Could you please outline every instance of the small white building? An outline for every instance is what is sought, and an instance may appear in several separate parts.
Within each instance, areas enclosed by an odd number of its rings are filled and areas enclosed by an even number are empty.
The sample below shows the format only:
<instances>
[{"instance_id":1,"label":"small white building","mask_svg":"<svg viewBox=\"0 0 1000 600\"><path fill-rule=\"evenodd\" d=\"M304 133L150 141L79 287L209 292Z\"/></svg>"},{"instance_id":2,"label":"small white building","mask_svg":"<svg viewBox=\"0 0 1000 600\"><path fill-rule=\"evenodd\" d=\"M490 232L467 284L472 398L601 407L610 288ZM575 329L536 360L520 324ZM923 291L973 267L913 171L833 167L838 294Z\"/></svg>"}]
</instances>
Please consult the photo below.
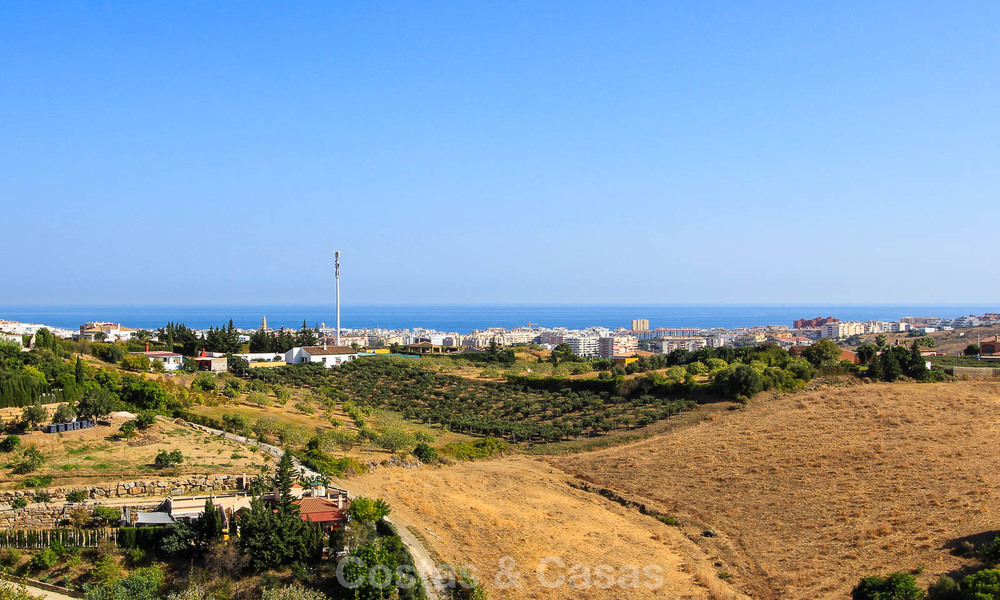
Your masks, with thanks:
<instances>
[{"instance_id":1,"label":"small white building","mask_svg":"<svg viewBox=\"0 0 1000 600\"><path fill-rule=\"evenodd\" d=\"M325 345L323 346L295 347L285 353L285 364L297 364L309 362L322 364L329 368L358 359L359 353L349 346L333 346Z\"/></svg>"},{"instance_id":2,"label":"small white building","mask_svg":"<svg viewBox=\"0 0 1000 600\"><path fill-rule=\"evenodd\" d=\"M175 371L181 369L183 365L183 356L175 353L163 351L147 351L143 352L134 352L130 354L145 355L151 362L158 361L162 362L166 371Z\"/></svg>"}]
</instances>

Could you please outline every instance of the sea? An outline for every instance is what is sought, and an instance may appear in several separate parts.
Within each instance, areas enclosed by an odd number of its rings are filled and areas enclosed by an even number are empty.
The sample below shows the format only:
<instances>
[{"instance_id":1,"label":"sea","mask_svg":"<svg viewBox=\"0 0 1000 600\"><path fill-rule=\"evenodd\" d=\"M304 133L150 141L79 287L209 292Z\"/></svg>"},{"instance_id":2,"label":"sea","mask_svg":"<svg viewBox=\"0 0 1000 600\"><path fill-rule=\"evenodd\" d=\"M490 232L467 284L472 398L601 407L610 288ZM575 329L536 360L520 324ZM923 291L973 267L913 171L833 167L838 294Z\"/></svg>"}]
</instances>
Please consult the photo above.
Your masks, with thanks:
<instances>
[{"instance_id":1,"label":"sea","mask_svg":"<svg viewBox=\"0 0 1000 600\"><path fill-rule=\"evenodd\" d=\"M461 333L492 327L514 328L527 325L576 329L597 326L612 328L629 327L631 319L648 318L651 327L737 328L764 325L791 325L795 319L832 316L844 320L897 320L905 316L935 316L945 318L1000 311L999 306L961 305L727 305L720 304L600 305L454 305L341 305L341 327L347 329L373 328L396 329L422 328ZM188 328L202 329L232 322L239 328L258 328L265 316L269 328L301 328L301 324L335 326L336 308L331 305L254 305L91 306L0 305L0 319L36 323L76 330L81 324L92 321L120 322L125 327L155 329L169 322L184 323Z\"/></svg>"}]
</instances>

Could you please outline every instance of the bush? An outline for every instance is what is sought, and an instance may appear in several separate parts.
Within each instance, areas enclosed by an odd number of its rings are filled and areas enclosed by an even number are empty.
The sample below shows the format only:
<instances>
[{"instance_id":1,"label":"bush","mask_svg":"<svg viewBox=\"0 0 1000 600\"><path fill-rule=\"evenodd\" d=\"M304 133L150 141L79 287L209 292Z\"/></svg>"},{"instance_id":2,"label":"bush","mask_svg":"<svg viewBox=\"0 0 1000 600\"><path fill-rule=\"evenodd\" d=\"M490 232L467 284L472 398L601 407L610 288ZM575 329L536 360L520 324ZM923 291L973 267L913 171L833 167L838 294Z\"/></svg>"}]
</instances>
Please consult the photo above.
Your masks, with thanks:
<instances>
[{"instance_id":1,"label":"bush","mask_svg":"<svg viewBox=\"0 0 1000 600\"><path fill-rule=\"evenodd\" d=\"M1000 571L993 569L985 569L967 576L961 582L960 587L964 598L971 600L995 600L1000 598Z\"/></svg>"},{"instance_id":2,"label":"bush","mask_svg":"<svg viewBox=\"0 0 1000 600\"><path fill-rule=\"evenodd\" d=\"M0 565L9 568L13 568L19 565L21 560L21 552L15 549L9 548L0 550Z\"/></svg>"},{"instance_id":3,"label":"bush","mask_svg":"<svg viewBox=\"0 0 1000 600\"><path fill-rule=\"evenodd\" d=\"M53 417L53 423L67 423L72 421L75 416L75 409L72 404L60 404L55 411Z\"/></svg>"},{"instance_id":4,"label":"bush","mask_svg":"<svg viewBox=\"0 0 1000 600\"><path fill-rule=\"evenodd\" d=\"M120 434L127 438L131 438L136 432L138 428L137 426L137 422L133 420L124 422L120 427Z\"/></svg>"},{"instance_id":5,"label":"bush","mask_svg":"<svg viewBox=\"0 0 1000 600\"><path fill-rule=\"evenodd\" d=\"M39 403L36 404L25 406L22 411L22 421L32 428L39 424L48 420L48 414L44 407Z\"/></svg>"},{"instance_id":6,"label":"bush","mask_svg":"<svg viewBox=\"0 0 1000 600\"><path fill-rule=\"evenodd\" d=\"M159 468L164 468L174 466L183 463L183 456L180 450L169 451L161 450L156 456L154 460L154 465Z\"/></svg>"},{"instance_id":7,"label":"bush","mask_svg":"<svg viewBox=\"0 0 1000 600\"><path fill-rule=\"evenodd\" d=\"M155 412L149 411L142 411L137 415L136 424L141 431L147 429L153 425L156 420L156 416Z\"/></svg>"},{"instance_id":8,"label":"bush","mask_svg":"<svg viewBox=\"0 0 1000 600\"><path fill-rule=\"evenodd\" d=\"M875 576L863 578L852 592L852 600L921 600L925 597L923 591L918 587L913 576L907 573L896 572L885 577Z\"/></svg>"},{"instance_id":9,"label":"bush","mask_svg":"<svg viewBox=\"0 0 1000 600\"><path fill-rule=\"evenodd\" d=\"M201 373L192 381L191 388L208 392L213 392L217 390L215 376L208 373Z\"/></svg>"},{"instance_id":10,"label":"bush","mask_svg":"<svg viewBox=\"0 0 1000 600\"><path fill-rule=\"evenodd\" d=\"M256 405L260 407L271 406L272 402L270 398L264 393L259 391L255 391L250 393L246 399L248 403Z\"/></svg>"},{"instance_id":11,"label":"bush","mask_svg":"<svg viewBox=\"0 0 1000 600\"><path fill-rule=\"evenodd\" d=\"M413 449L413 455L418 458L421 462L429 464L437 462L438 458L436 450L425 443L421 442Z\"/></svg>"},{"instance_id":12,"label":"bush","mask_svg":"<svg viewBox=\"0 0 1000 600\"><path fill-rule=\"evenodd\" d=\"M444 447L443 452L452 456L460 460L473 460L487 458L496 454L501 454L507 451L507 446L506 442L489 437L473 442L457 442L449 444Z\"/></svg>"},{"instance_id":13,"label":"bush","mask_svg":"<svg viewBox=\"0 0 1000 600\"><path fill-rule=\"evenodd\" d=\"M147 554L142 548L131 548L126 554L126 560L130 567L135 567L145 561Z\"/></svg>"},{"instance_id":14,"label":"bush","mask_svg":"<svg viewBox=\"0 0 1000 600\"><path fill-rule=\"evenodd\" d=\"M96 506L90 515L96 520L106 523L114 523L120 521L121 517L121 513L120 509L115 508L108 506Z\"/></svg>"},{"instance_id":15,"label":"bush","mask_svg":"<svg viewBox=\"0 0 1000 600\"><path fill-rule=\"evenodd\" d=\"M29 563L29 569L36 571L50 568L55 565L58 560L58 556L56 552L50 548L46 548L35 555Z\"/></svg>"},{"instance_id":16,"label":"bush","mask_svg":"<svg viewBox=\"0 0 1000 600\"><path fill-rule=\"evenodd\" d=\"M14 450L19 447L21 441L19 437L15 435L7 435L0 444L0 451L5 452L10 452Z\"/></svg>"},{"instance_id":17,"label":"bush","mask_svg":"<svg viewBox=\"0 0 1000 600\"><path fill-rule=\"evenodd\" d=\"M12 500L11 506L15 509L19 509L23 508L27 506L27 500L23 497L19 497Z\"/></svg>"},{"instance_id":18,"label":"bush","mask_svg":"<svg viewBox=\"0 0 1000 600\"><path fill-rule=\"evenodd\" d=\"M927 600L962 600L962 595L959 585L951 578L943 574L937 581L928 587L927 596Z\"/></svg>"},{"instance_id":19,"label":"bush","mask_svg":"<svg viewBox=\"0 0 1000 600\"><path fill-rule=\"evenodd\" d=\"M21 461L15 464L13 471L14 474L26 474L34 471L43 464L45 459L41 452L33 445L29 445L24 448Z\"/></svg>"},{"instance_id":20,"label":"bush","mask_svg":"<svg viewBox=\"0 0 1000 600\"><path fill-rule=\"evenodd\" d=\"M34 501L38 503L48 503L52 498L52 493L46 490L40 490L35 492L34 497Z\"/></svg>"},{"instance_id":21,"label":"bush","mask_svg":"<svg viewBox=\"0 0 1000 600\"><path fill-rule=\"evenodd\" d=\"M1000 535L993 537L993 539L982 546L979 550L979 555L986 561L992 563L996 563L1000 562Z\"/></svg>"},{"instance_id":22,"label":"bush","mask_svg":"<svg viewBox=\"0 0 1000 600\"><path fill-rule=\"evenodd\" d=\"M71 503L75 503L84 502L90 495L84 490L74 490L66 494L67 502Z\"/></svg>"},{"instance_id":23,"label":"bush","mask_svg":"<svg viewBox=\"0 0 1000 600\"><path fill-rule=\"evenodd\" d=\"M24 487L30 488L47 487L53 482L53 476L49 475L39 476L37 475L26 478L23 483Z\"/></svg>"},{"instance_id":24,"label":"bush","mask_svg":"<svg viewBox=\"0 0 1000 600\"><path fill-rule=\"evenodd\" d=\"M147 356L140 354L130 354L122 358L120 365L125 370L140 372L149 372L150 368L150 361Z\"/></svg>"}]
</instances>

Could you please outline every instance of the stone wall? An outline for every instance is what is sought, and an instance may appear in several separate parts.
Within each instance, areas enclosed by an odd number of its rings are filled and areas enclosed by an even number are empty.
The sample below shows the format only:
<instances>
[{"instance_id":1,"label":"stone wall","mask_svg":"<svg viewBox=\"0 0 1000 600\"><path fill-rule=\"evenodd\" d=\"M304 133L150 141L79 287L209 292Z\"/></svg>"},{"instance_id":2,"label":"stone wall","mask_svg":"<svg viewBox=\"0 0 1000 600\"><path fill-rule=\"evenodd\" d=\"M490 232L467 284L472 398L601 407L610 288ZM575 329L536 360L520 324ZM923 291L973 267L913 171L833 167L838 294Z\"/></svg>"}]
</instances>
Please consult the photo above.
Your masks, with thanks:
<instances>
[{"instance_id":1,"label":"stone wall","mask_svg":"<svg viewBox=\"0 0 1000 600\"><path fill-rule=\"evenodd\" d=\"M70 511L77 507L82 507L89 511L102 503L65 504L61 503L45 503L43 504L33 504L21 509L0 509L0 528L21 529L46 529L58 526L63 520L68 518ZM147 511L153 510L162 503L158 500L144 503L140 502L127 505L129 508ZM116 504L115 508L125 509L127 506Z\"/></svg>"},{"instance_id":2,"label":"stone wall","mask_svg":"<svg viewBox=\"0 0 1000 600\"><path fill-rule=\"evenodd\" d=\"M85 491L90 499L103 499L154 496L162 499L168 496L190 495L211 492L231 491L243 488L243 475L199 475L173 478L112 483L96 486L51 488L44 490L51 494L50 503L65 503L67 493L80 490ZM15 498L24 497L30 504L38 490L30 490L0 491L0 505L9 505Z\"/></svg>"}]
</instances>

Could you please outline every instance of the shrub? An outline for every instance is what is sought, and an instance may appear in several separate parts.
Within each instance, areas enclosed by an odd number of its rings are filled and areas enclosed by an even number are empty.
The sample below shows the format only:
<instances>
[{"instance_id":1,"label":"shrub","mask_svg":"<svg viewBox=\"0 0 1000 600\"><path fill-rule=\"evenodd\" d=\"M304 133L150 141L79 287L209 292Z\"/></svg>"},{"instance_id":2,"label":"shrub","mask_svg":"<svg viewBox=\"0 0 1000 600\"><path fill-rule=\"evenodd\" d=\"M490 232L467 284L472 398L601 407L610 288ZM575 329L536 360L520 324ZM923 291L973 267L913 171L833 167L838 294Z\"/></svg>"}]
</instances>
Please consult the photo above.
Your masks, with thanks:
<instances>
[{"instance_id":1,"label":"shrub","mask_svg":"<svg viewBox=\"0 0 1000 600\"><path fill-rule=\"evenodd\" d=\"M118 522L121 518L121 513L119 509L108 506L96 506L90 515L95 519L107 523Z\"/></svg>"},{"instance_id":2,"label":"shrub","mask_svg":"<svg viewBox=\"0 0 1000 600\"><path fill-rule=\"evenodd\" d=\"M925 597L923 591L918 587L913 576L907 573L895 572L886 577L874 576L863 578L852 592L852 600L921 600Z\"/></svg>"},{"instance_id":3,"label":"shrub","mask_svg":"<svg viewBox=\"0 0 1000 600\"><path fill-rule=\"evenodd\" d=\"M5 548L0 551L0 565L9 568L13 568L20 564L21 558L21 551L11 548Z\"/></svg>"},{"instance_id":4,"label":"shrub","mask_svg":"<svg viewBox=\"0 0 1000 600\"><path fill-rule=\"evenodd\" d=\"M413 453L422 463L432 463L437 462L438 458L436 450L425 443L421 442L414 448Z\"/></svg>"},{"instance_id":5,"label":"shrub","mask_svg":"<svg viewBox=\"0 0 1000 600\"><path fill-rule=\"evenodd\" d=\"M138 415L136 421L137 427L141 430L147 429L155 423L156 415L154 411L141 411Z\"/></svg>"},{"instance_id":6,"label":"shrub","mask_svg":"<svg viewBox=\"0 0 1000 600\"><path fill-rule=\"evenodd\" d=\"M959 585L950 577L943 575L937 581L929 586L927 592L927 600L962 600L962 595Z\"/></svg>"},{"instance_id":7,"label":"shrub","mask_svg":"<svg viewBox=\"0 0 1000 600\"><path fill-rule=\"evenodd\" d=\"M149 372L150 368L150 361L147 356L140 354L130 354L123 357L120 363L121 367L126 370L140 372Z\"/></svg>"},{"instance_id":8,"label":"shrub","mask_svg":"<svg viewBox=\"0 0 1000 600\"><path fill-rule=\"evenodd\" d=\"M50 568L55 565L58 560L58 556L55 551L50 548L46 548L35 555L29 563L29 569L36 571Z\"/></svg>"},{"instance_id":9,"label":"shrub","mask_svg":"<svg viewBox=\"0 0 1000 600\"><path fill-rule=\"evenodd\" d=\"M489 437L473 442L457 442L449 444L444 447L443 452L452 456L460 460L473 460L485 458L506 452L507 446L506 442Z\"/></svg>"},{"instance_id":10,"label":"shrub","mask_svg":"<svg viewBox=\"0 0 1000 600\"><path fill-rule=\"evenodd\" d=\"M23 508L27 506L27 500L23 497L19 497L12 500L11 506L15 509L19 509Z\"/></svg>"},{"instance_id":11,"label":"shrub","mask_svg":"<svg viewBox=\"0 0 1000 600\"><path fill-rule=\"evenodd\" d=\"M48 414L44 407L39 403L34 403L36 404L25 406L22 411L22 421L27 424L30 428L35 426L48 420Z\"/></svg>"},{"instance_id":12,"label":"shrub","mask_svg":"<svg viewBox=\"0 0 1000 600\"><path fill-rule=\"evenodd\" d=\"M33 472L44 463L44 455L33 445L27 445L22 452L22 457L20 461L16 463L13 470L14 474L25 474Z\"/></svg>"},{"instance_id":13,"label":"shrub","mask_svg":"<svg viewBox=\"0 0 1000 600\"><path fill-rule=\"evenodd\" d=\"M992 569L984 569L976 573L966 576L961 582L960 587L964 597L973 600L994 600L1000 597L1000 570Z\"/></svg>"},{"instance_id":14,"label":"shrub","mask_svg":"<svg viewBox=\"0 0 1000 600\"><path fill-rule=\"evenodd\" d=\"M405 448L411 447L415 440L413 436L409 433L400 428L392 426L386 429L377 436L377 442L379 446L391 452L395 452Z\"/></svg>"},{"instance_id":15,"label":"shrub","mask_svg":"<svg viewBox=\"0 0 1000 600\"><path fill-rule=\"evenodd\" d=\"M174 466L183 462L183 456L180 450L169 451L161 450L156 456L154 460L154 465L159 468L164 468Z\"/></svg>"},{"instance_id":16,"label":"shrub","mask_svg":"<svg viewBox=\"0 0 1000 600\"><path fill-rule=\"evenodd\" d=\"M47 487L53 482L53 476L49 475L45 475L43 476L34 476L26 478L23 484L25 487L30 488Z\"/></svg>"},{"instance_id":17,"label":"shrub","mask_svg":"<svg viewBox=\"0 0 1000 600\"><path fill-rule=\"evenodd\" d=\"M126 554L126 561L132 568L142 563L146 558L147 554L142 548L131 548Z\"/></svg>"},{"instance_id":18,"label":"shrub","mask_svg":"<svg viewBox=\"0 0 1000 600\"><path fill-rule=\"evenodd\" d=\"M260 407L271 406L272 402L270 398L263 392L257 391L250 393L246 399L248 403L254 404Z\"/></svg>"},{"instance_id":19,"label":"shrub","mask_svg":"<svg viewBox=\"0 0 1000 600\"><path fill-rule=\"evenodd\" d=\"M305 414L315 414L315 409L311 406L304 402L299 402L294 404L294 408L299 411Z\"/></svg>"},{"instance_id":20,"label":"shrub","mask_svg":"<svg viewBox=\"0 0 1000 600\"><path fill-rule=\"evenodd\" d=\"M40 490L35 492L34 497L34 501L38 503L47 503L52 500L52 495L49 491L45 490Z\"/></svg>"},{"instance_id":21,"label":"shrub","mask_svg":"<svg viewBox=\"0 0 1000 600\"><path fill-rule=\"evenodd\" d=\"M979 555L987 562L995 563L1000 562L1000 534L988 542L983 545L978 551Z\"/></svg>"},{"instance_id":22,"label":"shrub","mask_svg":"<svg viewBox=\"0 0 1000 600\"><path fill-rule=\"evenodd\" d=\"M120 434L127 438L131 438L136 432L138 428L137 426L137 422L133 420L124 422L120 427Z\"/></svg>"},{"instance_id":23,"label":"shrub","mask_svg":"<svg viewBox=\"0 0 1000 600\"><path fill-rule=\"evenodd\" d=\"M672 516L664 515L659 515L655 518L666 525L674 526L678 526L679 524L676 518Z\"/></svg>"},{"instance_id":24,"label":"shrub","mask_svg":"<svg viewBox=\"0 0 1000 600\"><path fill-rule=\"evenodd\" d=\"M72 404L65 403L67 404L60 404L55 411L53 417L53 423L66 423L71 421L75 416L75 409Z\"/></svg>"},{"instance_id":25,"label":"shrub","mask_svg":"<svg viewBox=\"0 0 1000 600\"><path fill-rule=\"evenodd\" d=\"M214 375L207 373L201 373L192 381L191 388L208 392L212 392L216 391L216 380Z\"/></svg>"},{"instance_id":26,"label":"shrub","mask_svg":"<svg viewBox=\"0 0 1000 600\"><path fill-rule=\"evenodd\" d=\"M84 490L74 490L66 494L67 502L71 503L75 503L84 502L90 495Z\"/></svg>"},{"instance_id":27,"label":"shrub","mask_svg":"<svg viewBox=\"0 0 1000 600\"><path fill-rule=\"evenodd\" d=\"M14 450L19 447L21 441L19 437L15 435L7 435L0 444L0 451L5 452L10 452Z\"/></svg>"}]
</instances>

